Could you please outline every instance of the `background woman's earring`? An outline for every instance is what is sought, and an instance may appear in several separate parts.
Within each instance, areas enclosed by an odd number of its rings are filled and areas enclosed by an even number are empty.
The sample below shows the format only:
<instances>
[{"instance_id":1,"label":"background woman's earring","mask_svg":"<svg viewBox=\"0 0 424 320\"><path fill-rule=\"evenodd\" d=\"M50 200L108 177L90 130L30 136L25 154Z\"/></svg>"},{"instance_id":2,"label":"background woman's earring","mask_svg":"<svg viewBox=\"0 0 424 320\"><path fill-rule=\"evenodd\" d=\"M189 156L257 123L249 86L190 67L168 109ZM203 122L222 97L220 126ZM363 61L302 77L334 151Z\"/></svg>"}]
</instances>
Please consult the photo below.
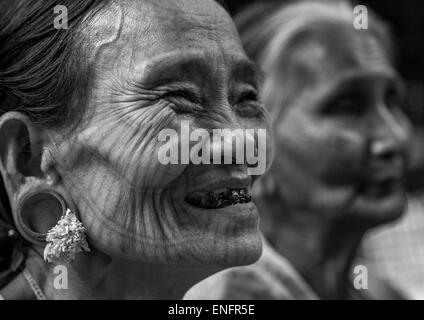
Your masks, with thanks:
<instances>
[{"instance_id":1,"label":"background woman's earring","mask_svg":"<svg viewBox=\"0 0 424 320\"><path fill-rule=\"evenodd\" d=\"M44 251L44 260L48 262L52 262L56 264L68 264L75 259L75 255L80 252L91 251L86 240L86 229L73 212L68 208L65 213L54 227L48 231L46 238L47 244Z\"/></svg>"}]
</instances>

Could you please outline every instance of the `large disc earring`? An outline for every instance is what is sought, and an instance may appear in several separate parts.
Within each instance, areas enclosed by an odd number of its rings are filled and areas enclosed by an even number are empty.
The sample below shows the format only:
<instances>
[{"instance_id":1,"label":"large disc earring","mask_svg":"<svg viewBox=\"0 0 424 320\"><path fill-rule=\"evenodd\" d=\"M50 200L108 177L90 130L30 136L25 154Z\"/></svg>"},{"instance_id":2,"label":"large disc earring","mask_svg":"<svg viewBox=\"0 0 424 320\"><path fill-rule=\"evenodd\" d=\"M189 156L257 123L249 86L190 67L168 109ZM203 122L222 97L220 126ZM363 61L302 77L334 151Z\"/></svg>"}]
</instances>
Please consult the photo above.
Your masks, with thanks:
<instances>
[{"instance_id":1,"label":"large disc earring","mask_svg":"<svg viewBox=\"0 0 424 320\"><path fill-rule=\"evenodd\" d=\"M16 226L20 234L28 241L38 246L45 246L44 253L44 260L58 264L67 264L75 258L76 253L84 251L90 251L86 238L86 229L76 216L67 206L62 196L55 192L50 190L43 190L28 195L20 201L22 205L17 208L15 219Z\"/></svg>"},{"instance_id":2,"label":"large disc earring","mask_svg":"<svg viewBox=\"0 0 424 320\"><path fill-rule=\"evenodd\" d=\"M32 193L29 193L19 201L20 205L18 206L14 217L16 226L19 232L25 240L35 245L44 247L48 230L54 226L66 210L66 205L62 197L58 194L50 190L43 190Z\"/></svg>"}]
</instances>

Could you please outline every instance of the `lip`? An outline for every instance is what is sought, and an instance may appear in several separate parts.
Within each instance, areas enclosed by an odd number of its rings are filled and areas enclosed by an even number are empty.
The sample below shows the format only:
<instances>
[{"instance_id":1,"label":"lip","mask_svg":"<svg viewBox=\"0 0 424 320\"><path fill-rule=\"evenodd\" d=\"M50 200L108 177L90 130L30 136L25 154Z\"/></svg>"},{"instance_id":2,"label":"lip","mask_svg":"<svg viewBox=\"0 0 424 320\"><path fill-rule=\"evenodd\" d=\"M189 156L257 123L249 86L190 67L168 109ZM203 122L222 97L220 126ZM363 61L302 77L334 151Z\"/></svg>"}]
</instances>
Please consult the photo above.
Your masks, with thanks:
<instances>
[{"instance_id":1,"label":"lip","mask_svg":"<svg viewBox=\"0 0 424 320\"><path fill-rule=\"evenodd\" d=\"M256 227L259 216L256 205L252 202L246 203L242 203L215 209L205 209L197 207L185 202L183 207L187 208L192 216L198 219L204 218L208 220L212 216L226 217L230 219L232 223L241 223L247 219L252 221Z\"/></svg>"},{"instance_id":2,"label":"lip","mask_svg":"<svg viewBox=\"0 0 424 320\"><path fill-rule=\"evenodd\" d=\"M380 177L382 178L374 179L376 178L370 179L369 179L365 185L368 186L373 187L377 187L383 185L387 185L398 184L402 183L403 179L399 177Z\"/></svg>"},{"instance_id":3,"label":"lip","mask_svg":"<svg viewBox=\"0 0 424 320\"><path fill-rule=\"evenodd\" d=\"M405 162L400 159L396 159L398 160L391 162L393 163L375 162L371 163L365 171L365 175L364 178L366 179L378 181L389 179L403 179L406 167L405 166Z\"/></svg>"},{"instance_id":4,"label":"lip","mask_svg":"<svg viewBox=\"0 0 424 320\"><path fill-rule=\"evenodd\" d=\"M391 180L402 180L403 176L403 170L399 169L390 169L388 170L382 170L376 171L373 173L369 174L368 179L372 181L376 181Z\"/></svg>"},{"instance_id":5,"label":"lip","mask_svg":"<svg viewBox=\"0 0 424 320\"><path fill-rule=\"evenodd\" d=\"M375 163L368 168L362 178L362 183L366 185L378 185L384 183L392 182L393 183L402 182L404 177L405 172L403 163L399 162L393 165L381 164L377 164Z\"/></svg>"},{"instance_id":6,"label":"lip","mask_svg":"<svg viewBox=\"0 0 424 320\"><path fill-rule=\"evenodd\" d=\"M369 179L361 185L361 191L367 195L379 197L388 195L401 188L403 184L403 179L399 176L381 176L375 177Z\"/></svg>"},{"instance_id":7,"label":"lip","mask_svg":"<svg viewBox=\"0 0 424 320\"><path fill-rule=\"evenodd\" d=\"M242 204L238 204L215 209L205 209L188 204L186 201L183 206L185 214L189 217L190 220L195 221L202 225L210 225L213 221L224 230L233 230L233 236L240 236L245 237L248 235L259 232L259 214L256 205L252 202Z\"/></svg>"},{"instance_id":8,"label":"lip","mask_svg":"<svg viewBox=\"0 0 424 320\"><path fill-rule=\"evenodd\" d=\"M205 168L196 168L191 171L190 178L187 182L188 187L184 192L184 201L194 207L198 207L202 209L213 210L223 208L237 204L243 204L251 201L251 192L252 178L247 173L247 171L239 167L214 167Z\"/></svg>"},{"instance_id":9,"label":"lip","mask_svg":"<svg viewBox=\"0 0 424 320\"><path fill-rule=\"evenodd\" d=\"M231 188L229 189L240 189L245 188L249 189L252 183L252 177L246 174L234 173L230 173L230 176L226 176L222 174L215 176L212 180L208 178L209 181L204 182L188 189L187 194L198 192L210 192L215 190ZM201 180L202 176L201 175L195 178Z\"/></svg>"}]
</instances>

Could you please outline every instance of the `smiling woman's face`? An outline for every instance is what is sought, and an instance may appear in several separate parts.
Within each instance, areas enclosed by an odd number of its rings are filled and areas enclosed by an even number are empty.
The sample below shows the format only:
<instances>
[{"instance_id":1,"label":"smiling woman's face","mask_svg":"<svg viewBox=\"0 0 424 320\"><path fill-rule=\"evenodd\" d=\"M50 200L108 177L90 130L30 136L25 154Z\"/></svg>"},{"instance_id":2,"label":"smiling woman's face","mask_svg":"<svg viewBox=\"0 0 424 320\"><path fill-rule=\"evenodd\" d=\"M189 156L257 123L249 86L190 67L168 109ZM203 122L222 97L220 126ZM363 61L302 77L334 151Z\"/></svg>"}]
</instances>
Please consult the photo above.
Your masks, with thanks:
<instances>
[{"instance_id":1,"label":"smiling woman's face","mask_svg":"<svg viewBox=\"0 0 424 320\"><path fill-rule=\"evenodd\" d=\"M52 153L65 188L75 202L82 220L87 229L90 243L95 247L113 256L154 263L204 264L224 266L251 263L259 257L261 251L257 210L253 203L230 205L218 209L194 207L185 201L187 195L196 192L207 192L231 187L236 190L249 188L252 181L245 165L162 165L158 160L158 153L162 143L157 140L161 129L180 130L181 120L188 120L193 128L260 128L267 129L266 115L257 97L258 75L245 55L230 17L218 4L210 0L156 1L119 1L98 14L85 30L90 44L90 61L95 67L91 96L83 122L75 132L72 139L56 137L56 149Z\"/></svg>"},{"instance_id":2,"label":"smiling woman's face","mask_svg":"<svg viewBox=\"0 0 424 320\"><path fill-rule=\"evenodd\" d=\"M291 105L278 107L283 108L282 114L275 125L276 155L272 171L279 184L279 192L288 205L302 212L313 212L320 216L320 221L350 218L352 225L357 222L368 227L377 224L392 220L401 214L405 201L405 192L402 180L406 167L409 124L402 112L402 92L401 83L378 42L367 36L362 37L359 31L357 39L350 33L337 36L334 30L327 34L326 40L318 41L297 54L296 66L303 69L296 76L304 76L308 79L301 83L302 88L295 93Z\"/></svg>"}]
</instances>

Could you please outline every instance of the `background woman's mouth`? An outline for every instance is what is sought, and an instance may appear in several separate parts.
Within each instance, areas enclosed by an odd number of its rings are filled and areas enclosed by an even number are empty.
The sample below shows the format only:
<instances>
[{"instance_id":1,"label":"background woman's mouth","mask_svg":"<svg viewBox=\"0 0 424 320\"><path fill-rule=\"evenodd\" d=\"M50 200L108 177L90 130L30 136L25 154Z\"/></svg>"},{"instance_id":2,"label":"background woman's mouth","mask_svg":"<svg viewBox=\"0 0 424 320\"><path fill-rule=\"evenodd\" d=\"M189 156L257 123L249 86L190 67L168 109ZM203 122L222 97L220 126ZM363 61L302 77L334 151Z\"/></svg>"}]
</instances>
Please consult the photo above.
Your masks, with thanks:
<instances>
[{"instance_id":1,"label":"background woman's mouth","mask_svg":"<svg viewBox=\"0 0 424 320\"><path fill-rule=\"evenodd\" d=\"M185 201L191 205L205 209L214 209L221 208L232 205L243 203L249 203L251 200L251 196L247 188L229 188L222 190L216 190L208 192L196 192L186 195Z\"/></svg>"},{"instance_id":2,"label":"background woman's mouth","mask_svg":"<svg viewBox=\"0 0 424 320\"><path fill-rule=\"evenodd\" d=\"M373 181L362 187L362 191L363 193L373 197L383 197L391 194L402 187L402 180L400 179L384 179L380 181Z\"/></svg>"}]
</instances>

